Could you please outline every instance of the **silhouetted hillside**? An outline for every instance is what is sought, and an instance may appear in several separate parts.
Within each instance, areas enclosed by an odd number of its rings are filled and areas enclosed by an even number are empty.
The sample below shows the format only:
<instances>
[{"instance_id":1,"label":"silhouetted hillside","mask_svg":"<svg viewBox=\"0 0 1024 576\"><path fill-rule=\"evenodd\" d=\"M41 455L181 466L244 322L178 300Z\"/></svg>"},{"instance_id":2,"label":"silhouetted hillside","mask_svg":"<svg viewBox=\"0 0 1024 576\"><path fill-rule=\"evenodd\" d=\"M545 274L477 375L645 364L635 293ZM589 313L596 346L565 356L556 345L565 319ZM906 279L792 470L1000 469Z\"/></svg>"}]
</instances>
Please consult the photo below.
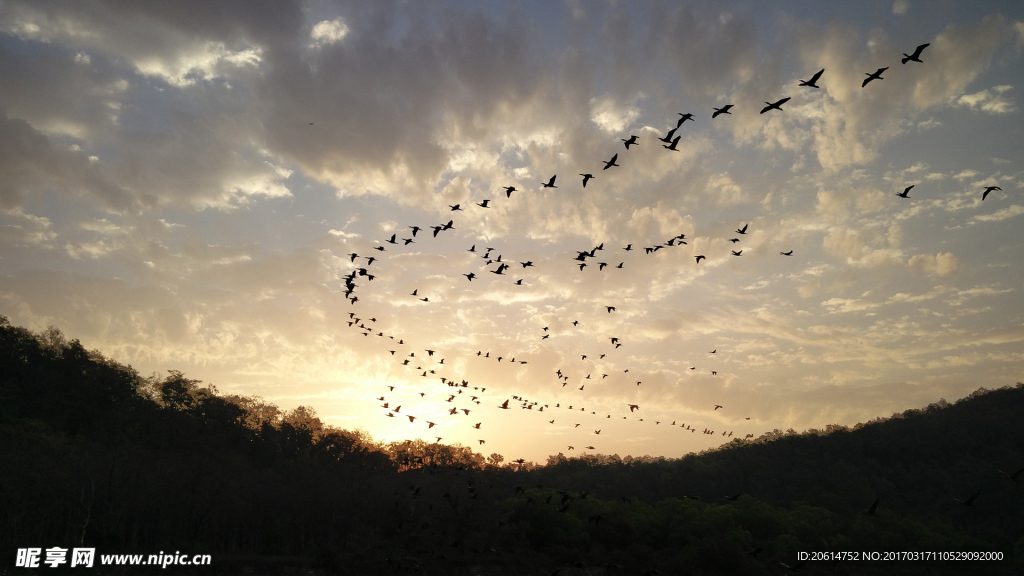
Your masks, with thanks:
<instances>
[{"instance_id":1,"label":"silhouetted hillside","mask_svg":"<svg viewBox=\"0 0 1024 576\"><path fill-rule=\"evenodd\" d=\"M98 554L211 553L214 564L192 572L371 574L780 574L803 552L1001 552L1003 561L814 561L799 568L806 574L1018 574L1024 566L1024 475L1007 478L1024 466L1024 439L1016 420L1024 411L1024 386L976 393L950 406L944 402L851 429L832 427L828 433L775 433L683 459L554 456L546 466L505 465L464 448L414 441L378 444L364 434L326 427L308 407L285 412L255 397L223 396L174 370L163 378L145 378L51 329L37 336L0 318L0 543L8 556L4 570L14 572L14 551L27 547L95 547ZM92 574L121 573L115 568L94 568Z\"/></svg>"}]
</instances>

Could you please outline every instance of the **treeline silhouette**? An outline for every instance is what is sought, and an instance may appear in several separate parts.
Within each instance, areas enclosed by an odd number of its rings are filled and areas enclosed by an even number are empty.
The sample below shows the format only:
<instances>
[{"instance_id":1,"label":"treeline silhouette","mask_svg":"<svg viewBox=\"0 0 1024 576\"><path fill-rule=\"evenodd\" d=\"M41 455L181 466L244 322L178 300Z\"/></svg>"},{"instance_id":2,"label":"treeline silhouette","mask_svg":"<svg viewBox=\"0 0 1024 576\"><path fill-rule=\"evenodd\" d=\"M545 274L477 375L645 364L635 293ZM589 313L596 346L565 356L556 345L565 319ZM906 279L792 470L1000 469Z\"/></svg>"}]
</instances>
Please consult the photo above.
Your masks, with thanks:
<instances>
[{"instance_id":1,"label":"treeline silhouette","mask_svg":"<svg viewBox=\"0 0 1024 576\"><path fill-rule=\"evenodd\" d=\"M854 427L832 426L823 431L779 431L679 459L552 455L545 464L505 462L498 453L485 457L464 446L413 441L378 443L364 433L325 426L308 407L285 411L259 398L222 395L177 371L147 378L51 328L37 335L0 317L0 544L7 558L0 573L12 570L17 547L95 547L98 554L212 553L214 566L201 568L205 573L386 574L780 574L795 570L809 574L1019 574L1024 568L1024 473L1024 438L1018 421L1024 412L1024 385L977 392L954 404L941 402ZM1002 561L798 561L798 552L997 552ZM93 574L120 573L114 568L92 568Z\"/></svg>"}]
</instances>

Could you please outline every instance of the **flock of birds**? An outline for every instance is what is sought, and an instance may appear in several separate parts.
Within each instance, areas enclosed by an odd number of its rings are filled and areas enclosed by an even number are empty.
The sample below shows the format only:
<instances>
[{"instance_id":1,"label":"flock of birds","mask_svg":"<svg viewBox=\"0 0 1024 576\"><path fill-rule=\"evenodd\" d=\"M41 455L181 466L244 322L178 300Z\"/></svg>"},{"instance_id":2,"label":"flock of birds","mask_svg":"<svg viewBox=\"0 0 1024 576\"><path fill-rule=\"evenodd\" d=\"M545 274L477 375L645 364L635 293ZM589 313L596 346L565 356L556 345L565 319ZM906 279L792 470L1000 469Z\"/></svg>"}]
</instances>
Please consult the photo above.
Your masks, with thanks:
<instances>
[{"instance_id":1,"label":"flock of birds","mask_svg":"<svg viewBox=\"0 0 1024 576\"><path fill-rule=\"evenodd\" d=\"M364 337L374 335L394 342L387 350L399 366L428 381L439 381L447 390L436 391L424 386L412 393L423 399L430 393L431 399L452 404L443 412L437 412L436 404L426 406L428 413L401 412L402 407L393 396L383 395L377 397L386 418L406 418L414 426L418 421L429 430L437 426L440 418L445 416L470 420L467 427L483 435L485 421L467 417L478 412L487 387L473 386L463 377L453 373L440 352L407 344L405 338L376 327L376 319L350 311L349 326L363 331ZM579 429L585 416L607 419L630 418L643 422L639 404L623 402L621 413L585 409L586 396L581 393L579 401L557 402L532 399L516 394L493 406L506 411L516 406L522 410L554 413L548 423ZM455 229L454 217L445 223L424 227L410 224L407 236L395 233L373 248L378 254L363 255L353 252L348 255L355 268L344 277L345 295L353 305L359 302L357 280L373 281L376 276L371 266L382 260L389 244L392 250L422 241L429 228L432 239ZM588 385L625 385L630 368L608 381L613 354L627 343L619 336L607 335L608 345L603 349L580 355L583 363L590 357L592 363L556 369L554 374L559 388L574 387L577 392L585 392ZM479 247L474 244L466 250L483 259L485 271L478 268L461 274L471 283L484 272L510 279L515 271L525 275L535 264L530 260L510 260L494 247ZM582 272L589 266L601 273L624 268L629 260L626 256L638 251L632 242L609 253L603 243L577 252L570 262ZM464 351L468 356L514 368L527 364L526 355L479 350L475 353ZM659 139L665 149L675 152L682 136L677 133L686 121L697 122L693 113L679 113L675 126ZM687 245L686 233L679 233L666 240L643 246L645 256L653 256L662 250ZM719 431L670 418L648 420L656 426L663 424L694 433L701 427L704 435L717 435ZM782 112L790 96L766 103L759 113ZM823 68L808 79L799 81L801 87L816 89L824 73ZM904 54L903 63L922 62L920 55L930 44L919 45L912 54ZM748 232L749 224L743 224L728 241L736 246ZM881 79L886 67L867 74L862 87ZM597 450L592 442L578 437L567 449L574 450L577 444L588 450ZM408 296L428 304L432 295L416 288ZM714 108L712 119L732 113L733 103ZM621 139L627 152L640 144L637 134ZM620 166L617 152L604 162L601 172ZM492 197L474 203L478 210L488 210L497 205ZM541 189L558 189L556 174L540 184ZM580 329L579 320L574 320L567 335L586 336ZM597 178L592 172L580 173L583 188ZM463 212L470 207L458 203L448 205L449 213ZM542 343L554 334L545 325L537 336ZM506 202L519 189L512 185L503 187ZM603 306L608 314L617 313L621 304L614 303ZM983 191L982 200L1001 187L989 186ZM725 406L717 404L705 408L707 412L718 413ZM593 437L599 436L602 429L589 424L584 430L593 430ZM709 257L704 254L693 254L697 266ZM528 277L517 277L510 283L521 287ZM896 196L908 199L912 184ZM731 256L740 257L744 253L742 248L731 250ZM781 256L792 257L794 250L779 251ZM720 431L721 437L733 437L733 431ZM634 391L643 384L643 377L635 380ZM388 394L396 392L396 386L388 385ZM718 370L707 369L711 376L717 376ZM486 438L477 438L479 445L486 444ZM715 359L716 347L707 355ZM746 434L743 439L752 438L754 434ZM409 391L401 389L398 396Z\"/></svg>"}]
</instances>

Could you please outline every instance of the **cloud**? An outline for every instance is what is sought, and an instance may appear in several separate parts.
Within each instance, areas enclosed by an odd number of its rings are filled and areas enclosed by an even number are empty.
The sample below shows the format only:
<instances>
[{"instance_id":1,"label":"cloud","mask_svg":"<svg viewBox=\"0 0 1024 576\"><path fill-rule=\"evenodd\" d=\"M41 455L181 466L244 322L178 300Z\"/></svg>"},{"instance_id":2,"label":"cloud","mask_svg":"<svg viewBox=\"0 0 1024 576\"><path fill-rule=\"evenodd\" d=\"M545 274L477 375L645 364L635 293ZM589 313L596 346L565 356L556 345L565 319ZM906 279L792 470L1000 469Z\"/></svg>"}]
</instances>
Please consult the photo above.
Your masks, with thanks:
<instances>
[{"instance_id":1,"label":"cloud","mask_svg":"<svg viewBox=\"0 0 1024 576\"><path fill-rule=\"evenodd\" d=\"M995 52L1010 36L1012 27L1002 16L989 16L972 26L962 27L951 25L934 39L923 53L922 58L929 66L921 66L921 71L913 84L913 104L922 110L952 100L963 93L964 89L982 72L986 69Z\"/></svg>"},{"instance_id":2,"label":"cloud","mask_svg":"<svg viewBox=\"0 0 1024 576\"><path fill-rule=\"evenodd\" d=\"M909 11L910 5L907 0L897 0L893 3L892 10L893 14L898 15L904 15Z\"/></svg>"},{"instance_id":3,"label":"cloud","mask_svg":"<svg viewBox=\"0 0 1024 576\"><path fill-rule=\"evenodd\" d=\"M956 273L958 268L958 262L956 257L950 253L939 253L934 256L928 255L916 255L910 258L907 264L908 269L917 273L942 277L951 275Z\"/></svg>"},{"instance_id":4,"label":"cloud","mask_svg":"<svg viewBox=\"0 0 1024 576\"><path fill-rule=\"evenodd\" d=\"M639 116L640 112L637 106L637 101L642 100L645 96L641 93L634 97L630 103L622 105L614 101L613 97L607 94L600 97L595 97L590 100L591 112L591 120L600 128L606 132L614 134L621 132L633 123Z\"/></svg>"},{"instance_id":5,"label":"cloud","mask_svg":"<svg viewBox=\"0 0 1024 576\"><path fill-rule=\"evenodd\" d=\"M56 239L57 235L49 218L26 213L20 208L0 212L0 246L11 247L22 245L36 245L44 247L52 247L52 241Z\"/></svg>"},{"instance_id":6,"label":"cloud","mask_svg":"<svg viewBox=\"0 0 1024 576\"><path fill-rule=\"evenodd\" d=\"M349 29L341 17L330 20L324 20L319 22L312 27L310 32L310 36L318 46L323 46L339 42L347 36Z\"/></svg>"},{"instance_id":7,"label":"cloud","mask_svg":"<svg viewBox=\"0 0 1024 576\"><path fill-rule=\"evenodd\" d=\"M848 264L867 268L893 264L902 264L902 253L900 249L895 247L880 247L874 250L869 244L879 244L887 240L876 232L869 233L867 237L861 231L846 227L837 226L832 228L823 240L822 246L827 254L844 259Z\"/></svg>"},{"instance_id":8,"label":"cloud","mask_svg":"<svg viewBox=\"0 0 1024 576\"><path fill-rule=\"evenodd\" d=\"M829 313L840 313L862 311L878 307L881 304L861 299L851 299L833 298L829 300L822 302L822 306L829 308Z\"/></svg>"},{"instance_id":9,"label":"cloud","mask_svg":"<svg viewBox=\"0 0 1024 576\"><path fill-rule=\"evenodd\" d=\"M1002 85L975 93L962 96L955 101L957 105L984 112L995 114L1006 114L1014 111L1014 106L1012 101L1002 95L1013 88L1007 85Z\"/></svg>"},{"instance_id":10,"label":"cloud","mask_svg":"<svg viewBox=\"0 0 1024 576\"><path fill-rule=\"evenodd\" d=\"M132 209L137 202L131 193L115 183L81 151L58 148L44 135L23 120L2 116L0 120L0 181L0 207L11 209L21 206L26 194L51 187L69 191L89 193L111 209L122 210Z\"/></svg>"},{"instance_id":11,"label":"cloud","mask_svg":"<svg viewBox=\"0 0 1024 576\"><path fill-rule=\"evenodd\" d=\"M972 221L978 221L995 222L1004 220L1024 214L1024 206L1015 204L1005 208L1002 208L991 214L981 215L976 215L972 217Z\"/></svg>"}]
</instances>

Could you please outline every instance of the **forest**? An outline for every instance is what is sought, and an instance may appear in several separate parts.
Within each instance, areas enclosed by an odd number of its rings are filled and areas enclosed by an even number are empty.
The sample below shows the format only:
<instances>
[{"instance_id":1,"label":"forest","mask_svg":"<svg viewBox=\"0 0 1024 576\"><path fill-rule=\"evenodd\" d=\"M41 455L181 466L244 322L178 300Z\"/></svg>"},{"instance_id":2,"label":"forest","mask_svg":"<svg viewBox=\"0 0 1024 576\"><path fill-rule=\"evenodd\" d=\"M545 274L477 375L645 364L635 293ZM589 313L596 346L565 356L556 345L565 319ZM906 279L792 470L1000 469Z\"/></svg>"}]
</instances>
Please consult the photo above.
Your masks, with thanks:
<instances>
[{"instance_id":1,"label":"forest","mask_svg":"<svg viewBox=\"0 0 1024 576\"><path fill-rule=\"evenodd\" d=\"M568 457L560 453L539 464L507 462L498 454L484 456L464 446L412 441L380 443L363 433L325 425L308 406L285 411L260 398L224 394L175 370L149 378L67 338L55 327L36 334L0 316L0 540L5 557L0 574L32 573L15 565L16 549L30 547L95 547L98 554L148 554L166 550L213 556L210 567L151 569L147 572L226 574L546 574L563 576L637 574L1022 574L1024 570L1024 443L1019 421L1024 411L1024 384L978 391L952 404L944 401L851 427L835 425L822 430L781 430L677 459L607 455ZM997 553L1003 560L924 559L924 553ZM111 567L65 568L65 572L102 574L138 573ZM867 559L865 553L921 552L919 559ZM800 553L830 553L829 558L800 561ZM62 572L43 566L35 572Z\"/></svg>"}]
</instances>

